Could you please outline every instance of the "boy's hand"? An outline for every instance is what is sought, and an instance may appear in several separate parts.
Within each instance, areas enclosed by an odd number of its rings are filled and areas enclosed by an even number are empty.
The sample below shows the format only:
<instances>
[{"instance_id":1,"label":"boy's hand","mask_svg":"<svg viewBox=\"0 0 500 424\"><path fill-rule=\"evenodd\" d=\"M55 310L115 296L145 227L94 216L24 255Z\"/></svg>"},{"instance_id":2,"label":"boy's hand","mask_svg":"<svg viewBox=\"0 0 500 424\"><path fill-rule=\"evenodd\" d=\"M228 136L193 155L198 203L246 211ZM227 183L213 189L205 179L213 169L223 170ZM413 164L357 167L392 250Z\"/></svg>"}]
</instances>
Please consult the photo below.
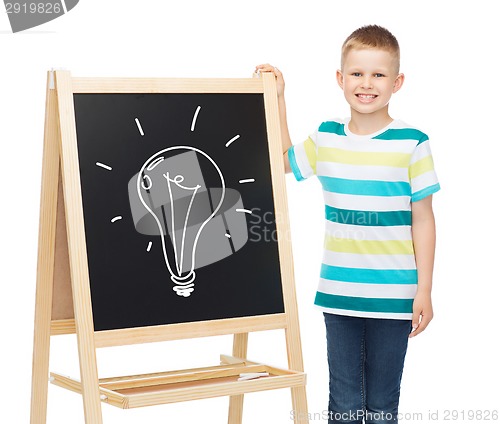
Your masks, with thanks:
<instances>
[{"instance_id":1,"label":"boy's hand","mask_svg":"<svg viewBox=\"0 0 500 424\"><path fill-rule=\"evenodd\" d=\"M421 292L420 294L417 290L417 293L414 299L413 306L412 327L412 331L408 337L415 337L425 329L433 317L433 311L430 293Z\"/></svg>"},{"instance_id":2,"label":"boy's hand","mask_svg":"<svg viewBox=\"0 0 500 424\"><path fill-rule=\"evenodd\" d=\"M256 73L263 72L273 72L276 78L277 88L277 93L278 97L282 97L284 94L284 90L285 84L284 80L283 75L277 68L269 64L262 64L256 66L255 71Z\"/></svg>"}]
</instances>

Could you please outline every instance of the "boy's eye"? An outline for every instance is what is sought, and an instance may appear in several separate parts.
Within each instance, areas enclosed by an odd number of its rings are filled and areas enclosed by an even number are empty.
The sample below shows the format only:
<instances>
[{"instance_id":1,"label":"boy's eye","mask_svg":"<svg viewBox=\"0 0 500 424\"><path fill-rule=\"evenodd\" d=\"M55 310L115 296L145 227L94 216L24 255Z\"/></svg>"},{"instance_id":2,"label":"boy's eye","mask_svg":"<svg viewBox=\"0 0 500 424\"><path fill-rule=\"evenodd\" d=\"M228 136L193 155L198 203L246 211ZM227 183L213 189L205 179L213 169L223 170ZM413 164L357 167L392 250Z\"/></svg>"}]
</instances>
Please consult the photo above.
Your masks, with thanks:
<instances>
[{"instance_id":1,"label":"boy's eye","mask_svg":"<svg viewBox=\"0 0 500 424\"><path fill-rule=\"evenodd\" d=\"M360 77L361 75L361 73L359 72L355 72L351 74L356 77Z\"/></svg>"},{"instance_id":2,"label":"boy's eye","mask_svg":"<svg viewBox=\"0 0 500 424\"><path fill-rule=\"evenodd\" d=\"M380 78L385 76L385 75L380 73L376 73L375 76L375 77Z\"/></svg>"}]
</instances>

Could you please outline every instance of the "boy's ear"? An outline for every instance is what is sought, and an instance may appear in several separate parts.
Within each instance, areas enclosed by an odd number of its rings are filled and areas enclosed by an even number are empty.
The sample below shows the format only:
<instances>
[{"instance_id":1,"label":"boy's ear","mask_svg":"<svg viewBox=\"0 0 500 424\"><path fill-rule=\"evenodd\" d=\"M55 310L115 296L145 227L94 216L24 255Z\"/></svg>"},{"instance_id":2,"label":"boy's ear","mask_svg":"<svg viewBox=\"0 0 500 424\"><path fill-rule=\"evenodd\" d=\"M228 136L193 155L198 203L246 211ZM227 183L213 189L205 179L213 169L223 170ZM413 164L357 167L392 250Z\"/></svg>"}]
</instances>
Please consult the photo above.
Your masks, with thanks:
<instances>
[{"instance_id":1,"label":"boy's ear","mask_svg":"<svg viewBox=\"0 0 500 424\"><path fill-rule=\"evenodd\" d=\"M343 75L340 69L336 71L336 76L337 82L340 88L343 90Z\"/></svg>"},{"instance_id":2,"label":"boy's ear","mask_svg":"<svg viewBox=\"0 0 500 424\"><path fill-rule=\"evenodd\" d=\"M404 82L405 77L403 73L399 73L394 83L393 89L393 93L396 93L402 86Z\"/></svg>"}]
</instances>

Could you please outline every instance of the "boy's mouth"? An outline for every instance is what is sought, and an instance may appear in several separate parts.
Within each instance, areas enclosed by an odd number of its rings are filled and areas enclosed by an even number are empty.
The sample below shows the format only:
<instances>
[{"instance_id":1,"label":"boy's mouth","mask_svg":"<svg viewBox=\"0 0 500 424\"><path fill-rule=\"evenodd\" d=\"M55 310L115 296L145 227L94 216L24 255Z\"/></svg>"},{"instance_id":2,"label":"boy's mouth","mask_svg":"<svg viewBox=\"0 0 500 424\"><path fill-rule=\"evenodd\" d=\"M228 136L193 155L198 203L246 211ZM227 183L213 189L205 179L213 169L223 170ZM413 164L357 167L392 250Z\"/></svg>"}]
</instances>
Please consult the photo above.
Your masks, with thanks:
<instances>
[{"instance_id":1,"label":"boy's mouth","mask_svg":"<svg viewBox=\"0 0 500 424\"><path fill-rule=\"evenodd\" d=\"M355 94L355 95L361 102L368 103L372 101L378 97L378 96L373 94L369 94L357 93L359 94Z\"/></svg>"}]
</instances>

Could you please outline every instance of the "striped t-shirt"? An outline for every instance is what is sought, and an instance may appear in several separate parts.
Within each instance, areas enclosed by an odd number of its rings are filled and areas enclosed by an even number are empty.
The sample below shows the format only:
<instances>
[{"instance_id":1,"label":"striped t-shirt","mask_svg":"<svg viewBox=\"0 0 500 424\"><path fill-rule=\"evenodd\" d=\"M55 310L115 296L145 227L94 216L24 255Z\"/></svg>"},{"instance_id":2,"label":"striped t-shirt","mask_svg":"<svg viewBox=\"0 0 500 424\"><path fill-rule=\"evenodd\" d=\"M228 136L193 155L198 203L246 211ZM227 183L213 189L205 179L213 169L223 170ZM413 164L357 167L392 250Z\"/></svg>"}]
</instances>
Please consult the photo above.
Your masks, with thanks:
<instances>
[{"instance_id":1,"label":"striped t-shirt","mask_svg":"<svg viewBox=\"0 0 500 424\"><path fill-rule=\"evenodd\" d=\"M417 272L413 247L411 227L411 204L440 190L433 163L428 136L419 130L396 119L377 133L362 136L351 133L348 128L348 121L336 120L322 123L317 131L302 143L287 150L291 168L297 180L303 180L315 174L322 185L325 204L325 229L324 252L315 304L325 312L353 316L395 319L411 319L413 300L417 287Z\"/></svg>"}]
</instances>

